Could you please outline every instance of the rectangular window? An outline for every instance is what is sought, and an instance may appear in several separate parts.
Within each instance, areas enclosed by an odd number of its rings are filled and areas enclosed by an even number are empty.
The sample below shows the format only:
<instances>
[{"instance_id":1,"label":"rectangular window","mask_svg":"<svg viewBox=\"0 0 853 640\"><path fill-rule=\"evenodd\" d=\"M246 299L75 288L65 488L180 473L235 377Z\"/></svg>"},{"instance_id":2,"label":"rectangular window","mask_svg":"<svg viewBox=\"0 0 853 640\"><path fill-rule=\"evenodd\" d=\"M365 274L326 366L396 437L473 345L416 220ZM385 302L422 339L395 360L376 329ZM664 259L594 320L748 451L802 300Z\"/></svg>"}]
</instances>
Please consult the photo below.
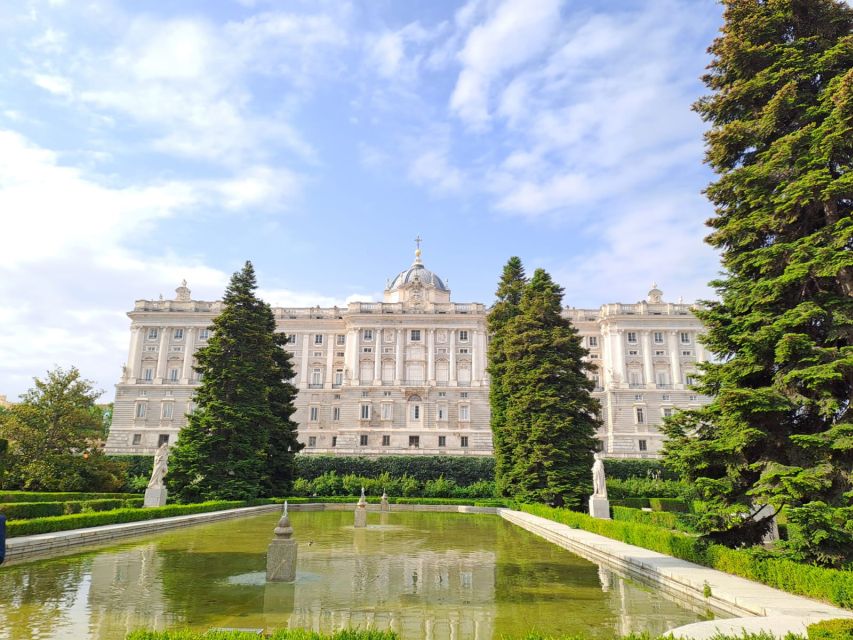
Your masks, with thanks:
<instances>
[{"instance_id":1,"label":"rectangular window","mask_svg":"<svg viewBox=\"0 0 853 640\"><path fill-rule=\"evenodd\" d=\"M337 436L332 436L331 447L336 447L337 443Z\"/></svg>"},{"instance_id":2,"label":"rectangular window","mask_svg":"<svg viewBox=\"0 0 853 640\"><path fill-rule=\"evenodd\" d=\"M337 346L344 346L346 342L346 336L344 335L337 335L336 338L336 342Z\"/></svg>"},{"instance_id":3,"label":"rectangular window","mask_svg":"<svg viewBox=\"0 0 853 640\"><path fill-rule=\"evenodd\" d=\"M589 356L592 360L599 359L599 354L593 353Z\"/></svg>"},{"instance_id":4,"label":"rectangular window","mask_svg":"<svg viewBox=\"0 0 853 640\"><path fill-rule=\"evenodd\" d=\"M338 368L335 372L334 382L335 386L341 386L343 381L343 370Z\"/></svg>"},{"instance_id":5,"label":"rectangular window","mask_svg":"<svg viewBox=\"0 0 853 640\"><path fill-rule=\"evenodd\" d=\"M457 351L461 355L465 355L469 354L470 351L469 348L461 348Z\"/></svg>"},{"instance_id":6,"label":"rectangular window","mask_svg":"<svg viewBox=\"0 0 853 640\"><path fill-rule=\"evenodd\" d=\"M362 348L362 352L365 353L371 353L373 352L373 348L368 346Z\"/></svg>"},{"instance_id":7,"label":"rectangular window","mask_svg":"<svg viewBox=\"0 0 853 640\"><path fill-rule=\"evenodd\" d=\"M296 342L296 334L286 334L285 339L285 344L295 344Z\"/></svg>"},{"instance_id":8,"label":"rectangular window","mask_svg":"<svg viewBox=\"0 0 853 640\"><path fill-rule=\"evenodd\" d=\"M662 413L664 418L668 418L672 416L673 414L673 409L668 407L664 408L663 407Z\"/></svg>"},{"instance_id":9,"label":"rectangular window","mask_svg":"<svg viewBox=\"0 0 853 640\"><path fill-rule=\"evenodd\" d=\"M437 420L440 421L445 421L446 419L446 407L442 406L438 406L437 409Z\"/></svg>"},{"instance_id":10,"label":"rectangular window","mask_svg":"<svg viewBox=\"0 0 853 640\"><path fill-rule=\"evenodd\" d=\"M590 336L588 339L588 343L590 347L597 347L598 345L598 338L595 336Z\"/></svg>"},{"instance_id":11,"label":"rectangular window","mask_svg":"<svg viewBox=\"0 0 853 640\"><path fill-rule=\"evenodd\" d=\"M135 414L136 418L145 418L146 414L146 403L141 402L136 404L136 409Z\"/></svg>"},{"instance_id":12,"label":"rectangular window","mask_svg":"<svg viewBox=\"0 0 853 640\"><path fill-rule=\"evenodd\" d=\"M322 372L320 368L314 368L312 371L311 385L318 385L322 384Z\"/></svg>"},{"instance_id":13,"label":"rectangular window","mask_svg":"<svg viewBox=\"0 0 853 640\"><path fill-rule=\"evenodd\" d=\"M360 420L370 420L370 404L362 404L360 407Z\"/></svg>"},{"instance_id":14,"label":"rectangular window","mask_svg":"<svg viewBox=\"0 0 853 640\"><path fill-rule=\"evenodd\" d=\"M647 441L645 440L639 440L638 442L640 452L641 451L647 451Z\"/></svg>"},{"instance_id":15,"label":"rectangular window","mask_svg":"<svg viewBox=\"0 0 853 640\"><path fill-rule=\"evenodd\" d=\"M690 334L687 332L680 332L680 342L683 344L689 344L690 342Z\"/></svg>"},{"instance_id":16,"label":"rectangular window","mask_svg":"<svg viewBox=\"0 0 853 640\"><path fill-rule=\"evenodd\" d=\"M363 332L363 340L366 341L372 341L373 339L373 331L370 329L364 329Z\"/></svg>"},{"instance_id":17,"label":"rectangular window","mask_svg":"<svg viewBox=\"0 0 853 640\"><path fill-rule=\"evenodd\" d=\"M694 385L696 381L694 376L692 375L685 375L685 384L689 386L690 386Z\"/></svg>"},{"instance_id":18,"label":"rectangular window","mask_svg":"<svg viewBox=\"0 0 853 640\"><path fill-rule=\"evenodd\" d=\"M644 424L645 422L644 409L641 407L636 407L635 411L636 413L636 423L639 424Z\"/></svg>"},{"instance_id":19,"label":"rectangular window","mask_svg":"<svg viewBox=\"0 0 853 640\"><path fill-rule=\"evenodd\" d=\"M688 350L682 350L681 355L684 356L690 356L692 355L692 351Z\"/></svg>"},{"instance_id":20,"label":"rectangular window","mask_svg":"<svg viewBox=\"0 0 853 640\"><path fill-rule=\"evenodd\" d=\"M315 334L314 339L314 345L318 345L318 346L323 344L323 334Z\"/></svg>"},{"instance_id":21,"label":"rectangular window","mask_svg":"<svg viewBox=\"0 0 853 640\"><path fill-rule=\"evenodd\" d=\"M461 392L460 394L460 398L465 399L466 399L469 397L469 393L467 392Z\"/></svg>"},{"instance_id":22,"label":"rectangular window","mask_svg":"<svg viewBox=\"0 0 853 640\"><path fill-rule=\"evenodd\" d=\"M308 447L311 448L316 447L317 440L316 436L309 436L308 441Z\"/></svg>"},{"instance_id":23,"label":"rectangular window","mask_svg":"<svg viewBox=\"0 0 853 640\"><path fill-rule=\"evenodd\" d=\"M409 447L412 448L419 448L419 440L420 442L419 436L409 436Z\"/></svg>"},{"instance_id":24,"label":"rectangular window","mask_svg":"<svg viewBox=\"0 0 853 640\"><path fill-rule=\"evenodd\" d=\"M657 331L653 333L653 339L655 344L663 344L664 342L663 332L659 331Z\"/></svg>"},{"instance_id":25,"label":"rectangular window","mask_svg":"<svg viewBox=\"0 0 853 640\"><path fill-rule=\"evenodd\" d=\"M446 445L446 436L439 436L438 439L438 447L445 447Z\"/></svg>"},{"instance_id":26,"label":"rectangular window","mask_svg":"<svg viewBox=\"0 0 853 640\"><path fill-rule=\"evenodd\" d=\"M200 341L205 341L209 339L209 333L210 335L209 329L204 328L199 331L199 335L198 337Z\"/></svg>"},{"instance_id":27,"label":"rectangular window","mask_svg":"<svg viewBox=\"0 0 853 640\"><path fill-rule=\"evenodd\" d=\"M459 341L462 342L467 342L468 340L468 331L466 330L460 330L459 333Z\"/></svg>"},{"instance_id":28,"label":"rectangular window","mask_svg":"<svg viewBox=\"0 0 853 640\"><path fill-rule=\"evenodd\" d=\"M383 391L383 397L390 397L392 396L392 392L388 391Z\"/></svg>"},{"instance_id":29,"label":"rectangular window","mask_svg":"<svg viewBox=\"0 0 853 640\"><path fill-rule=\"evenodd\" d=\"M173 415L174 403L170 401L162 403L162 419L172 419Z\"/></svg>"},{"instance_id":30,"label":"rectangular window","mask_svg":"<svg viewBox=\"0 0 853 640\"><path fill-rule=\"evenodd\" d=\"M153 368L147 368L143 370L143 377L144 381L149 382L153 381Z\"/></svg>"},{"instance_id":31,"label":"rectangular window","mask_svg":"<svg viewBox=\"0 0 853 640\"><path fill-rule=\"evenodd\" d=\"M469 440L468 436L461 436L460 439L460 446L464 448L469 446Z\"/></svg>"},{"instance_id":32,"label":"rectangular window","mask_svg":"<svg viewBox=\"0 0 853 640\"><path fill-rule=\"evenodd\" d=\"M663 350L656 350L654 353L654 355L659 357L661 356L665 356L666 354L667 353Z\"/></svg>"},{"instance_id":33,"label":"rectangular window","mask_svg":"<svg viewBox=\"0 0 853 640\"><path fill-rule=\"evenodd\" d=\"M627 339L628 343L637 343L637 333L632 331L628 331L630 332L627 332Z\"/></svg>"},{"instance_id":34,"label":"rectangular window","mask_svg":"<svg viewBox=\"0 0 853 640\"><path fill-rule=\"evenodd\" d=\"M644 395L640 393L639 394L635 394L634 397L635 401L643 401L644 397Z\"/></svg>"},{"instance_id":35,"label":"rectangular window","mask_svg":"<svg viewBox=\"0 0 853 640\"><path fill-rule=\"evenodd\" d=\"M345 357L345 353L342 351L338 352L336 352L336 357L340 358L344 358Z\"/></svg>"},{"instance_id":36,"label":"rectangular window","mask_svg":"<svg viewBox=\"0 0 853 640\"><path fill-rule=\"evenodd\" d=\"M362 391L362 397L365 398L369 397L369 391Z\"/></svg>"},{"instance_id":37,"label":"rectangular window","mask_svg":"<svg viewBox=\"0 0 853 640\"><path fill-rule=\"evenodd\" d=\"M319 408L315 406L311 406L309 410L309 420L312 422L317 422L319 418Z\"/></svg>"},{"instance_id":38,"label":"rectangular window","mask_svg":"<svg viewBox=\"0 0 853 640\"><path fill-rule=\"evenodd\" d=\"M416 342L421 340L421 332L420 330L416 330L412 329L410 335L410 339L412 342Z\"/></svg>"},{"instance_id":39,"label":"rectangular window","mask_svg":"<svg viewBox=\"0 0 853 640\"><path fill-rule=\"evenodd\" d=\"M323 356L323 352L321 351L315 351L314 353L313 351L313 356L318 358Z\"/></svg>"},{"instance_id":40,"label":"rectangular window","mask_svg":"<svg viewBox=\"0 0 853 640\"><path fill-rule=\"evenodd\" d=\"M441 398L446 397L446 392L444 391L439 391L437 396Z\"/></svg>"},{"instance_id":41,"label":"rectangular window","mask_svg":"<svg viewBox=\"0 0 853 640\"><path fill-rule=\"evenodd\" d=\"M388 435L383 435L382 438L382 446L390 446L390 436Z\"/></svg>"},{"instance_id":42,"label":"rectangular window","mask_svg":"<svg viewBox=\"0 0 853 640\"><path fill-rule=\"evenodd\" d=\"M416 404L412 406L412 419L416 421L420 420L420 405Z\"/></svg>"},{"instance_id":43,"label":"rectangular window","mask_svg":"<svg viewBox=\"0 0 853 640\"><path fill-rule=\"evenodd\" d=\"M177 368L171 368L169 372L169 380L172 382L177 382L179 379L179 369Z\"/></svg>"},{"instance_id":44,"label":"rectangular window","mask_svg":"<svg viewBox=\"0 0 853 640\"><path fill-rule=\"evenodd\" d=\"M184 329L182 328L175 328L173 336L174 340L182 340L184 336Z\"/></svg>"},{"instance_id":45,"label":"rectangular window","mask_svg":"<svg viewBox=\"0 0 853 640\"><path fill-rule=\"evenodd\" d=\"M169 438L170 438L169 434L159 434L158 439L158 448L163 445L169 443Z\"/></svg>"},{"instance_id":46,"label":"rectangular window","mask_svg":"<svg viewBox=\"0 0 853 640\"><path fill-rule=\"evenodd\" d=\"M691 395L688 397L689 401L693 402L697 401L697 396L695 395Z\"/></svg>"},{"instance_id":47,"label":"rectangular window","mask_svg":"<svg viewBox=\"0 0 853 640\"><path fill-rule=\"evenodd\" d=\"M364 434L362 434L361 433L359 442L360 446L367 446L368 444L368 435Z\"/></svg>"},{"instance_id":48,"label":"rectangular window","mask_svg":"<svg viewBox=\"0 0 853 640\"><path fill-rule=\"evenodd\" d=\"M390 403L383 403L381 406L381 419L385 421L392 420L392 408L394 406Z\"/></svg>"},{"instance_id":49,"label":"rectangular window","mask_svg":"<svg viewBox=\"0 0 853 640\"><path fill-rule=\"evenodd\" d=\"M629 350L628 353L629 356L637 356L639 355L639 351L637 350Z\"/></svg>"},{"instance_id":50,"label":"rectangular window","mask_svg":"<svg viewBox=\"0 0 853 640\"><path fill-rule=\"evenodd\" d=\"M158 338L158 336L159 332L157 328L149 328L147 336L148 340L154 340Z\"/></svg>"},{"instance_id":51,"label":"rectangular window","mask_svg":"<svg viewBox=\"0 0 853 640\"><path fill-rule=\"evenodd\" d=\"M336 406L332 408L332 420L335 421L340 421L340 407Z\"/></svg>"},{"instance_id":52,"label":"rectangular window","mask_svg":"<svg viewBox=\"0 0 853 640\"><path fill-rule=\"evenodd\" d=\"M470 409L469 405L459 405L459 421L470 421Z\"/></svg>"},{"instance_id":53,"label":"rectangular window","mask_svg":"<svg viewBox=\"0 0 853 640\"><path fill-rule=\"evenodd\" d=\"M136 433L138 434L133 434L132 444L135 445L140 445L141 443L142 434Z\"/></svg>"}]
</instances>

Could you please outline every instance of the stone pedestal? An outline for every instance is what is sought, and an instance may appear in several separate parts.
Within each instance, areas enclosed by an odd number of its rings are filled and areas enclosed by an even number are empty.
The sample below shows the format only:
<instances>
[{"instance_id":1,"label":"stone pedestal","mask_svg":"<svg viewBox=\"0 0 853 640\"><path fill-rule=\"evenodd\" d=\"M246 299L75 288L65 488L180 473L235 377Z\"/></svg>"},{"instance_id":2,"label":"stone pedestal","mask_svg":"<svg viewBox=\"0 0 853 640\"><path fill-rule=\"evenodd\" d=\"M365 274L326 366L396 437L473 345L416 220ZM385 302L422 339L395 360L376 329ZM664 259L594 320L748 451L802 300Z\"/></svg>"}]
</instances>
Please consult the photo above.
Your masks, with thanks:
<instances>
[{"instance_id":1,"label":"stone pedestal","mask_svg":"<svg viewBox=\"0 0 853 640\"><path fill-rule=\"evenodd\" d=\"M165 487L153 488L150 487L145 490L143 507L161 507L166 505L167 499L167 490Z\"/></svg>"},{"instance_id":2,"label":"stone pedestal","mask_svg":"<svg viewBox=\"0 0 853 640\"><path fill-rule=\"evenodd\" d=\"M609 501L606 497L596 496L595 495L590 497L589 502L589 513L591 517L602 519L610 519L610 508Z\"/></svg>"},{"instance_id":3,"label":"stone pedestal","mask_svg":"<svg viewBox=\"0 0 853 640\"><path fill-rule=\"evenodd\" d=\"M297 553L298 543L292 539L274 539L268 547L267 558L267 569L266 580L270 582L294 582L296 575Z\"/></svg>"}]
</instances>

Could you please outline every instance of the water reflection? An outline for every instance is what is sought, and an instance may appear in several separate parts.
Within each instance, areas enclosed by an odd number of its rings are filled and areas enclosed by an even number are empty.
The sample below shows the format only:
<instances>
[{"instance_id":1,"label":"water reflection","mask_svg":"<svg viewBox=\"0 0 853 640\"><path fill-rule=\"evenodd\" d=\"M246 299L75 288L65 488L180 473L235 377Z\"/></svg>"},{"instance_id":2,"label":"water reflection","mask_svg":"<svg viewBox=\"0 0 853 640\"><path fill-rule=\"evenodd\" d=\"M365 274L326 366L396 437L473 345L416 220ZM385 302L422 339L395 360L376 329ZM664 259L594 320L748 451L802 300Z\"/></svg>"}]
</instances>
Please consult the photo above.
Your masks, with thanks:
<instances>
[{"instance_id":1,"label":"water reflection","mask_svg":"<svg viewBox=\"0 0 853 640\"><path fill-rule=\"evenodd\" d=\"M655 633L701 617L593 563L583 560L495 517L451 514L372 514L368 529L352 529L350 512L290 514L300 545L296 584L264 583L265 550L278 515L194 527L91 553L13 566L0 570L0 638L27 640L62 636L103 640L121 639L133 628L208 627L306 628L328 632L347 626L392 629L406 640L482 640L517 635L536 629L548 634L583 633L601 637L643 629Z\"/></svg>"}]
</instances>

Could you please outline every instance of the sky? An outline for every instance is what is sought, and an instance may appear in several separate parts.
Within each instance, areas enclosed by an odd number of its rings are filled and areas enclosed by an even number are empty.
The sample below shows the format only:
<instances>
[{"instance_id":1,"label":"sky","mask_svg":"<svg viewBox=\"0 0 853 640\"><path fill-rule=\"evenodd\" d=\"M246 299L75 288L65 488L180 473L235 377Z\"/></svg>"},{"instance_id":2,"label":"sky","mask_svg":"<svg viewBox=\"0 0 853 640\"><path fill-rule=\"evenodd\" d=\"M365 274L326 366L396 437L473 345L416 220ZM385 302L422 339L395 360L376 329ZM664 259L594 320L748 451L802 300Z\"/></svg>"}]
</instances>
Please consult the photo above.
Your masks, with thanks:
<instances>
[{"instance_id":1,"label":"sky","mask_svg":"<svg viewBox=\"0 0 853 640\"><path fill-rule=\"evenodd\" d=\"M412 263L415 235L421 235L424 264L449 282L453 301L491 303L502 266L511 255L520 256L529 272L542 266L565 288L565 305L592 308L608 302L637 302L656 281L669 301L709 298L720 260L703 241L712 209L701 193L714 176L702 163L704 124L690 105L707 92L700 78L709 60L706 50L721 25L721 7L712 0L614 0L324 1L204 0L125 2L109 0L4 0L0 5L0 363L0 393L14 399L53 366L75 366L111 400L129 346L129 311L137 299L171 298L183 278L197 299L218 300L231 274L251 259L263 298L275 306L343 305L348 300L380 300L386 281Z\"/></svg>"}]
</instances>

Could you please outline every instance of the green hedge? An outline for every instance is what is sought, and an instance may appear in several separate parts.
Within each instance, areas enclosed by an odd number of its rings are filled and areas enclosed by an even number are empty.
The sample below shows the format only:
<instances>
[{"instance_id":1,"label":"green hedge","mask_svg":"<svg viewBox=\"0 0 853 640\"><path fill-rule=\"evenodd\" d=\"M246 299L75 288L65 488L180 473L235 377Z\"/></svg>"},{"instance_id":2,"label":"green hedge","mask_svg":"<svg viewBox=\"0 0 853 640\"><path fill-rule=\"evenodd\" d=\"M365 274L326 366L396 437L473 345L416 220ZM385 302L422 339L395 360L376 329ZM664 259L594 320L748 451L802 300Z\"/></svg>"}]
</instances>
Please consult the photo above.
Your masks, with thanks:
<instances>
[{"instance_id":1,"label":"green hedge","mask_svg":"<svg viewBox=\"0 0 853 640\"><path fill-rule=\"evenodd\" d=\"M362 488L372 495L380 495L384 492L394 495L409 497L479 499L495 497L495 486L493 481L480 481L462 487L453 480L442 476L422 482L410 475L394 476L387 472L374 476L364 476L353 474L341 476L334 471L330 471L312 480L299 478L294 482L292 490L294 495L308 497L315 495L328 496L359 496Z\"/></svg>"},{"instance_id":2,"label":"green hedge","mask_svg":"<svg viewBox=\"0 0 853 640\"><path fill-rule=\"evenodd\" d=\"M678 530L682 529L677 515L673 513L663 512L649 512L627 507L613 506L611 510L613 519L615 520L645 524L661 527L668 529L674 529Z\"/></svg>"},{"instance_id":3,"label":"green hedge","mask_svg":"<svg viewBox=\"0 0 853 640\"><path fill-rule=\"evenodd\" d=\"M0 494L0 503L27 502L51 502L84 501L104 499L125 499L138 497L138 494L118 493L74 492L46 492L24 491L2 491Z\"/></svg>"},{"instance_id":4,"label":"green hedge","mask_svg":"<svg viewBox=\"0 0 853 640\"><path fill-rule=\"evenodd\" d=\"M853 609L853 571L830 569L804 564L777 557L762 551L737 550L717 545L711 545L697 537L651 525L615 520L596 519L584 514L538 505L521 505L522 510L535 515L601 535L763 583L789 592L830 602L838 606Z\"/></svg>"},{"instance_id":5,"label":"green hedge","mask_svg":"<svg viewBox=\"0 0 853 640\"><path fill-rule=\"evenodd\" d=\"M690 505L687 501L680 498L664 498L656 497L654 498L649 498L649 505L653 511L658 512L687 513L691 512Z\"/></svg>"},{"instance_id":6,"label":"green hedge","mask_svg":"<svg viewBox=\"0 0 853 640\"><path fill-rule=\"evenodd\" d=\"M66 515L79 513L107 511L122 508L140 508L143 503L143 498L131 498L129 499L105 499L81 501L49 502L22 502L0 503L0 514L6 515L8 521Z\"/></svg>"},{"instance_id":7,"label":"green hedge","mask_svg":"<svg viewBox=\"0 0 853 640\"><path fill-rule=\"evenodd\" d=\"M612 499L635 498L681 498L689 501L696 497L695 487L688 483L671 480L661 480L642 478L630 478L626 479L608 478L607 483L608 497Z\"/></svg>"},{"instance_id":8,"label":"green hedge","mask_svg":"<svg viewBox=\"0 0 853 640\"><path fill-rule=\"evenodd\" d=\"M494 477L494 458L490 456L475 457L453 456L384 456L374 457L297 455L296 460L296 477L308 480L313 480L329 472L335 472L339 477L351 474L359 476L374 477L387 473L394 477L409 476L423 483L429 480L434 480L442 476L462 486L470 485L480 481L492 481Z\"/></svg>"},{"instance_id":9,"label":"green hedge","mask_svg":"<svg viewBox=\"0 0 853 640\"><path fill-rule=\"evenodd\" d=\"M807 627L807 635L809 640L853 640L853 619L834 619L813 623Z\"/></svg>"},{"instance_id":10,"label":"green hedge","mask_svg":"<svg viewBox=\"0 0 853 640\"><path fill-rule=\"evenodd\" d=\"M623 498L611 500L610 501L611 506L622 506L637 509L650 508L649 499L647 498Z\"/></svg>"},{"instance_id":11,"label":"green hedge","mask_svg":"<svg viewBox=\"0 0 853 640\"><path fill-rule=\"evenodd\" d=\"M169 505L161 507L138 509L122 509L93 513L84 513L61 516L37 518L26 520L13 521L7 524L7 537L14 537L106 525L207 512L247 506L245 501L213 501L188 505Z\"/></svg>"}]
</instances>

